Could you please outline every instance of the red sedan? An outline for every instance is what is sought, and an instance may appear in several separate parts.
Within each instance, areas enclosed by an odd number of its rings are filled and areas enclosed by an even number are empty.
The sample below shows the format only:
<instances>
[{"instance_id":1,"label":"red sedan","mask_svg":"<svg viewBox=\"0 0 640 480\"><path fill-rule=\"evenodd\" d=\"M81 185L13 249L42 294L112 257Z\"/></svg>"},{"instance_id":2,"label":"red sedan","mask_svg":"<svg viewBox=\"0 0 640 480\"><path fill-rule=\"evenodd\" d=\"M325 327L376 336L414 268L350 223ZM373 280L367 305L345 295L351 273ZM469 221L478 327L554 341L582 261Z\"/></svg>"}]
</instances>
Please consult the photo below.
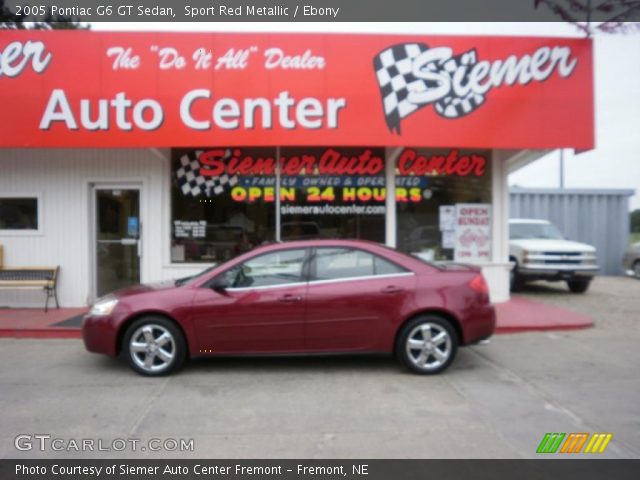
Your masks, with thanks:
<instances>
[{"instance_id":1,"label":"red sedan","mask_svg":"<svg viewBox=\"0 0 640 480\"><path fill-rule=\"evenodd\" d=\"M154 376L168 374L181 366L186 358L243 354L260 354L370 352L392 353L411 371L422 374L434 374L445 370L452 362L459 346L472 344L492 336L495 325L495 312L489 300L487 285L478 267L457 264L436 266L375 243L346 240L314 240L274 244L260 247L190 278L157 285L138 286L116 292L98 300L83 321L83 339L88 351L115 356L122 354L139 374Z\"/></svg>"}]
</instances>

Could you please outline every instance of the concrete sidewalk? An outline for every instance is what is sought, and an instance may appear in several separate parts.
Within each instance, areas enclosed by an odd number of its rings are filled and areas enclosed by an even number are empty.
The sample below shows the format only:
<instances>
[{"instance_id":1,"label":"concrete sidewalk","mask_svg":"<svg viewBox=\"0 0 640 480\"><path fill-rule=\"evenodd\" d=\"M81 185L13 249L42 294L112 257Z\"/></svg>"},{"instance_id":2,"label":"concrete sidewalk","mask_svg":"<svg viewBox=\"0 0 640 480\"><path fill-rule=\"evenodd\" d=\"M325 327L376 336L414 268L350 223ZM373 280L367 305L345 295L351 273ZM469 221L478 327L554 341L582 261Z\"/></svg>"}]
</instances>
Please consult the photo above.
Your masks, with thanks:
<instances>
[{"instance_id":1,"label":"concrete sidewalk","mask_svg":"<svg viewBox=\"0 0 640 480\"><path fill-rule=\"evenodd\" d=\"M66 327L55 325L59 323L84 314L89 310L86 308L67 308L51 309L45 313L43 309L27 308L0 308L0 337L11 338L81 338L81 331L79 326Z\"/></svg>"}]
</instances>

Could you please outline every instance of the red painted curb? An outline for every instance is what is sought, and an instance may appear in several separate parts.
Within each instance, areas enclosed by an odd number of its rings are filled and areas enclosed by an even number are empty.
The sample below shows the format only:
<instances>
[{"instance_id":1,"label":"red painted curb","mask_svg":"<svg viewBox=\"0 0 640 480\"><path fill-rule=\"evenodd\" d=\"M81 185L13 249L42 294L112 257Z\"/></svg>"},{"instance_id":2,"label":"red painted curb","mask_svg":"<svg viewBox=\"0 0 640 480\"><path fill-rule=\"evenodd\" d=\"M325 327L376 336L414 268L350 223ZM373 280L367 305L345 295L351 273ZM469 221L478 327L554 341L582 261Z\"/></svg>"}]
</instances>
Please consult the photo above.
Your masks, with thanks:
<instances>
[{"instance_id":1,"label":"red painted curb","mask_svg":"<svg viewBox=\"0 0 640 480\"><path fill-rule=\"evenodd\" d=\"M82 338L82 334L81 330L67 329L62 330L60 329L0 329L0 338L32 339L78 339Z\"/></svg>"},{"instance_id":2,"label":"red painted curb","mask_svg":"<svg viewBox=\"0 0 640 480\"><path fill-rule=\"evenodd\" d=\"M592 322L578 325L559 325L537 326L528 326L506 327L497 327L494 334L504 334L523 333L530 332L553 331L564 331L581 330L591 328L595 325Z\"/></svg>"}]
</instances>

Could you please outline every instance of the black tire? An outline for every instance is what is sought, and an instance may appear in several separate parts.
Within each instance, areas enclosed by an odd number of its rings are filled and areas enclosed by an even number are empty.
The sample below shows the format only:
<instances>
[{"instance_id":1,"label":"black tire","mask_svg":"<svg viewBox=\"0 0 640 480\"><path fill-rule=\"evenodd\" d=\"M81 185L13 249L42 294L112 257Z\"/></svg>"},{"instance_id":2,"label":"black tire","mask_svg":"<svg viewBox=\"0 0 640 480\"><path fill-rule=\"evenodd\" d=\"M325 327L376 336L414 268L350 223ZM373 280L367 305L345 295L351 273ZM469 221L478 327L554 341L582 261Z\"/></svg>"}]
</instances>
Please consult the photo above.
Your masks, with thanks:
<instances>
[{"instance_id":1,"label":"black tire","mask_svg":"<svg viewBox=\"0 0 640 480\"><path fill-rule=\"evenodd\" d=\"M456 331L449 321L435 314L427 314L416 317L405 324L401 329L397 337L395 348L397 358L407 369L414 373L426 375L431 375L440 373L447 369L453 361L457 352L459 341ZM442 332L446 332L445 343L426 342L420 329L429 328L429 334L434 341ZM408 343L411 338L415 343L420 341L422 335L424 343L429 343L430 350L426 350L426 346L410 349ZM419 360L426 354L424 365L420 367ZM446 351L446 359L442 359L441 355ZM432 335L437 332L436 336Z\"/></svg>"},{"instance_id":2,"label":"black tire","mask_svg":"<svg viewBox=\"0 0 640 480\"><path fill-rule=\"evenodd\" d=\"M510 292L516 292L522 289L523 283L522 277L518 274L518 261L514 258L510 258L510 261L514 262L515 264L513 268L510 272Z\"/></svg>"},{"instance_id":3,"label":"black tire","mask_svg":"<svg viewBox=\"0 0 640 480\"><path fill-rule=\"evenodd\" d=\"M121 353L126 359L131 368L139 374L146 376L162 376L170 374L180 368L183 364L187 355L186 341L181 331L174 322L164 317L149 315L136 320L127 328L121 346ZM155 340L149 342L147 336L149 332ZM140 350L144 344L150 345L147 349ZM148 357L154 357L151 362L147 363Z\"/></svg>"},{"instance_id":4,"label":"black tire","mask_svg":"<svg viewBox=\"0 0 640 480\"><path fill-rule=\"evenodd\" d=\"M588 289L590 285L591 281L589 280L576 279L572 279L567 281L568 289L573 293L585 293Z\"/></svg>"},{"instance_id":5,"label":"black tire","mask_svg":"<svg viewBox=\"0 0 640 480\"><path fill-rule=\"evenodd\" d=\"M640 260L636 260L633 265L633 270L635 278L640 279Z\"/></svg>"}]
</instances>

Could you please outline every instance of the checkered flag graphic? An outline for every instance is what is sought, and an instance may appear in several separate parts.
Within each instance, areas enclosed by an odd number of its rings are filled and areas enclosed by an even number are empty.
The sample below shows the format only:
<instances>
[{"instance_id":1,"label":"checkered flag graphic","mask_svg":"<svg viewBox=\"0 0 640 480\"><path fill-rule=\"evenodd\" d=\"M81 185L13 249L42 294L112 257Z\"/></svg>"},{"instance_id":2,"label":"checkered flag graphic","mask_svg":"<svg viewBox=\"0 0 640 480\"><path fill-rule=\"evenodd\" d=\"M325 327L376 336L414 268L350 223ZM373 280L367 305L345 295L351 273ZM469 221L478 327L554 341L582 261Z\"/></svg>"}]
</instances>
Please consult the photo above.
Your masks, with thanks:
<instances>
[{"instance_id":1,"label":"checkered flag graphic","mask_svg":"<svg viewBox=\"0 0 640 480\"><path fill-rule=\"evenodd\" d=\"M201 175L201 169L206 167L202 167L198 159L203 151L196 151L183 155L180 159L180 165L176 172L176 180L179 188L185 196L195 197L202 195L209 197L222 194L226 189L234 186L238 183L238 179L237 175L230 176L226 173L217 177L205 176ZM230 158L231 154L231 150L226 150L224 159Z\"/></svg>"},{"instance_id":2,"label":"checkered flag graphic","mask_svg":"<svg viewBox=\"0 0 640 480\"><path fill-rule=\"evenodd\" d=\"M379 85L387 124L390 131L400 134L400 121L419 109L430 104L410 101L410 93L423 93L439 86L438 82L426 80L415 76L413 72L414 61L430 48L426 44L418 43L407 43L393 46L384 50L374 58L374 68ZM443 117L452 119L460 117L472 112L484 102L484 96L471 92L461 98L451 91L436 101L434 106L437 113ZM452 76L455 71L462 66L471 67L478 61L475 49L439 62L430 62L425 65L424 69L428 71L439 72L443 71ZM467 68L463 78L463 84L467 79L470 68Z\"/></svg>"}]
</instances>

